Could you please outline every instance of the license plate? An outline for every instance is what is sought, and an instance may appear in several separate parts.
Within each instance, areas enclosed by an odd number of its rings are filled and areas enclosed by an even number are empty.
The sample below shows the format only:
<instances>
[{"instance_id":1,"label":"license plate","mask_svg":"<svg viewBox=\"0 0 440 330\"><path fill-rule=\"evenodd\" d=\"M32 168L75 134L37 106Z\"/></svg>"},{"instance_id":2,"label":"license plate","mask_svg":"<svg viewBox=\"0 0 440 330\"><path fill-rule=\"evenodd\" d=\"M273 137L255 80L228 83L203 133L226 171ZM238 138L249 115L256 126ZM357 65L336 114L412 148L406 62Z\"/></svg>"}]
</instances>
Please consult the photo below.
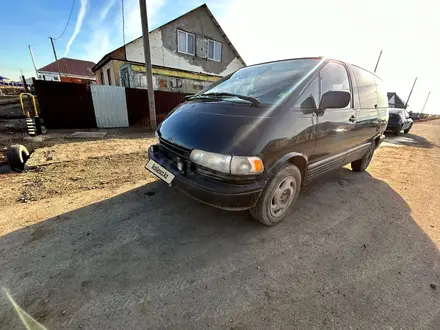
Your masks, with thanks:
<instances>
[{"instance_id":1,"label":"license plate","mask_svg":"<svg viewBox=\"0 0 440 330\"><path fill-rule=\"evenodd\" d=\"M145 167L152 173L156 176L169 184L171 184L171 183L175 176L170 172L153 160L149 160L149 161Z\"/></svg>"}]
</instances>

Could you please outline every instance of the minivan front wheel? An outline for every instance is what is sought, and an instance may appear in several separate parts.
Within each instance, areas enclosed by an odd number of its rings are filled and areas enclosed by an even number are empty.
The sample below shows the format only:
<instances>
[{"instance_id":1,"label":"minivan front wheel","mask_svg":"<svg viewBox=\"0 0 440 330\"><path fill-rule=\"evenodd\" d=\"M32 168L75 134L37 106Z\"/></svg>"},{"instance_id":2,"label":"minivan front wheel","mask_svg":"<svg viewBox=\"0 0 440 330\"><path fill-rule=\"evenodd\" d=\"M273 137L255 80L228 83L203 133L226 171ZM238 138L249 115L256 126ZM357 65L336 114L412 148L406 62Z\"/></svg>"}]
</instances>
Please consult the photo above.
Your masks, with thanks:
<instances>
[{"instance_id":1,"label":"minivan front wheel","mask_svg":"<svg viewBox=\"0 0 440 330\"><path fill-rule=\"evenodd\" d=\"M295 165L289 163L285 163L269 182L263 191L255 207L249 210L250 212L255 219L268 226L274 225L280 222L289 215L298 196L301 184L301 174L299 170Z\"/></svg>"}]
</instances>

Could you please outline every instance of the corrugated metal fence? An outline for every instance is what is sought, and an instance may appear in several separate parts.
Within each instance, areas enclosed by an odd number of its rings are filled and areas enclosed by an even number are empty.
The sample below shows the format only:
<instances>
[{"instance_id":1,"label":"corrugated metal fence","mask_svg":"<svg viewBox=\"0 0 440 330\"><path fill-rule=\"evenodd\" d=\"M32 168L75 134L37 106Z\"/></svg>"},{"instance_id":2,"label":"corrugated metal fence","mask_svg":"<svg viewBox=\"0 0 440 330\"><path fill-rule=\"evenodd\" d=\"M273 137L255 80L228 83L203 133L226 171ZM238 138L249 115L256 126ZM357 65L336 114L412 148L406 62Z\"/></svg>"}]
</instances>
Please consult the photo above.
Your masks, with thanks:
<instances>
[{"instance_id":1,"label":"corrugated metal fence","mask_svg":"<svg viewBox=\"0 0 440 330\"><path fill-rule=\"evenodd\" d=\"M149 127L150 123L148 104L148 91L144 89L126 88L115 86L94 85L90 86L79 84L36 80L35 88L44 120L48 128L84 128L143 127ZM171 110L178 105L187 94L161 91L154 91L156 108L157 122L160 123Z\"/></svg>"},{"instance_id":2,"label":"corrugated metal fence","mask_svg":"<svg viewBox=\"0 0 440 330\"><path fill-rule=\"evenodd\" d=\"M93 103L97 126L100 128L129 127L125 89L125 88L116 86L96 85L92 85L91 88Z\"/></svg>"}]
</instances>

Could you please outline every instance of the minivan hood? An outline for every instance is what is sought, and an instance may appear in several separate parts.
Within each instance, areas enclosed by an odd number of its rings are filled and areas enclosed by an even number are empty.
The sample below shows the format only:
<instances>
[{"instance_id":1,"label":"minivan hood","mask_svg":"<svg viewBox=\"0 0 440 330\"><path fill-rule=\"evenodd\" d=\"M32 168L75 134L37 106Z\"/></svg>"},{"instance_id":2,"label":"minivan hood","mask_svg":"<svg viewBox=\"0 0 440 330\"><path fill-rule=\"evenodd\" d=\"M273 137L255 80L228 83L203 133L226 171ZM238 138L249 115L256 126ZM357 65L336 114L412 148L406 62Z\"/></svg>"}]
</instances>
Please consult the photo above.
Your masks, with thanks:
<instances>
[{"instance_id":1,"label":"minivan hood","mask_svg":"<svg viewBox=\"0 0 440 330\"><path fill-rule=\"evenodd\" d=\"M257 107L244 103L221 101L206 102L192 101L182 104L177 107L172 114L163 121L158 129L158 133L161 138L173 143L189 149L198 149L216 153L238 155L250 155L254 153L257 142L262 136L265 130L265 128L274 118L267 114L268 108L263 106Z\"/></svg>"}]
</instances>

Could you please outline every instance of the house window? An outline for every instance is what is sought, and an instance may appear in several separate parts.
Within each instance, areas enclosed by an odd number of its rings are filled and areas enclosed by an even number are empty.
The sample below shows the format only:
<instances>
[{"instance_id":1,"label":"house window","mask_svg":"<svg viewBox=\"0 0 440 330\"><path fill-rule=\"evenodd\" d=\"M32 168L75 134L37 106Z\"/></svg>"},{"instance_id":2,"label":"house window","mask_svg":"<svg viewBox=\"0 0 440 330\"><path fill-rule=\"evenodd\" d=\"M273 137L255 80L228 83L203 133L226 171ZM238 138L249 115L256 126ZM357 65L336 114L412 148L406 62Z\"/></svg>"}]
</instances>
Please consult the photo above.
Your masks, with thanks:
<instances>
[{"instance_id":1,"label":"house window","mask_svg":"<svg viewBox=\"0 0 440 330\"><path fill-rule=\"evenodd\" d=\"M194 55L195 55L195 35L190 33L185 32L180 30L177 30L178 50L178 52L183 53Z\"/></svg>"},{"instance_id":2,"label":"house window","mask_svg":"<svg viewBox=\"0 0 440 330\"><path fill-rule=\"evenodd\" d=\"M105 84L104 79L104 74L102 70L100 72L100 81L101 85L104 85Z\"/></svg>"},{"instance_id":3,"label":"house window","mask_svg":"<svg viewBox=\"0 0 440 330\"><path fill-rule=\"evenodd\" d=\"M111 79L110 69L107 69L107 75L108 85L111 85L112 84Z\"/></svg>"},{"instance_id":4,"label":"house window","mask_svg":"<svg viewBox=\"0 0 440 330\"><path fill-rule=\"evenodd\" d=\"M208 59L211 59L217 61L221 61L221 57L222 45L221 43L213 40L208 40Z\"/></svg>"}]
</instances>

